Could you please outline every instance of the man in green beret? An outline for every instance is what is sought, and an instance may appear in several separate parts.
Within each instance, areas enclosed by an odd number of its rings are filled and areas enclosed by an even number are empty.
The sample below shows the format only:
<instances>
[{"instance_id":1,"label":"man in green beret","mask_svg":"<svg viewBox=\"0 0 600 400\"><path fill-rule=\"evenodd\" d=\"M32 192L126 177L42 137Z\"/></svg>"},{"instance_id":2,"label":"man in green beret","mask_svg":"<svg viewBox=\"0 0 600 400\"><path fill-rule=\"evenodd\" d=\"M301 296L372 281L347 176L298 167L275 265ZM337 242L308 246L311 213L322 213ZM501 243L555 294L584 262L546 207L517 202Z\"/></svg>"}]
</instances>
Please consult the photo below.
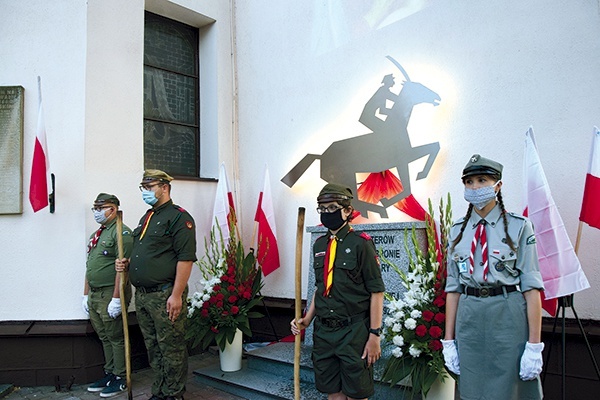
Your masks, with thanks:
<instances>
[{"instance_id":1,"label":"man in green beret","mask_svg":"<svg viewBox=\"0 0 600 400\"><path fill-rule=\"evenodd\" d=\"M98 230L90 235L87 250L86 272L82 308L88 314L92 325L102 343L105 360L104 369L106 375L87 388L89 392L100 392L100 396L105 398L114 396L126 390L126 374L123 324L121 315L122 310L126 310L131 296L130 284L126 283L127 291L125 295L128 304L122 305L120 298L120 276L115 272L114 263L118 256L116 218L120 202L115 195L100 192L93 204L92 210L95 220L100 226ZM123 249L126 256L131 254L133 240L131 235L131 231L127 226L123 226Z\"/></svg>"},{"instance_id":2,"label":"man in green beret","mask_svg":"<svg viewBox=\"0 0 600 400\"><path fill-rule=\"evenodd\" d=\"M195 224L191 215L181 207L174 205L170 195L172 177L160 170L146 170L139 187L142 193L142 199L151 207L140 220L138 226L133 232L133 249L130 257L118 260L115 265L117 271L122 271L128 268L131 281L136 288L135 299L137 319L144 338L150 364L155 374L151 400L178 400L183 398L188 369L187 348L185 337L185 325L187 312L183 312L188 290L187 285L196 256Z\"/></svg>"},{"instance_id":3,"label":"man in green beret","mask_svg":"<svg viewBox=\"0 0 600 400\"><path fill-rule=\"evenodd\" d=\"M356 399L365 399L374 394L373 365L381 356L380 338L385 288L378 258L373 241L366 233L356 232L349 224L353 217L352 192L350 188L330 182L322 189L317 198L317 211L323 224L328 230L327 234L316 239L313 248L313 260L316 288L308 310L303 318L291 321L291 330L296 336L315 319L312 356L317 390L327 394L329 400Z\"/></svg>"}]
</instances>

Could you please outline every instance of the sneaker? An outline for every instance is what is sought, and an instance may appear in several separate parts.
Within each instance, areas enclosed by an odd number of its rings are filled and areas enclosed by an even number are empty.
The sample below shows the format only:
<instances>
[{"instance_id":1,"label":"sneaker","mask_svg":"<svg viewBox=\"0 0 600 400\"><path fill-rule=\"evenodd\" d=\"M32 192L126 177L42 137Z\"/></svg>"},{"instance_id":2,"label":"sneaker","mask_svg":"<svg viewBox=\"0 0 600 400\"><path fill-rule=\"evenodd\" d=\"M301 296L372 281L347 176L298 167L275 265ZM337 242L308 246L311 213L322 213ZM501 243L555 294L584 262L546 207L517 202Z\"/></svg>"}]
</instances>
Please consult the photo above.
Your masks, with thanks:
<instances>
[{"instance_id":1,"label":"sneaker","mask_svg":"<svg viewBox=\"0 0 600 400\"><path fill-rule=\"evenodd\" d=\"M115 376L113 380L111 380L107 387L102 390L99 397L106 398L114 396L119 394L127 389L126 380L117 376Z\"/></svg>"},{"instance_id":2,"label":"sneaker","mask_svg":"<svg viewBox=\"0 0 600 400\"><path fill-rule=\"evenodd\" d=\"M106 373L104 377L95 382L86 389L90 392L100 392L106 388L110 382L114 377L115 376L111 373Z\"/></svg>"}]
</instances>

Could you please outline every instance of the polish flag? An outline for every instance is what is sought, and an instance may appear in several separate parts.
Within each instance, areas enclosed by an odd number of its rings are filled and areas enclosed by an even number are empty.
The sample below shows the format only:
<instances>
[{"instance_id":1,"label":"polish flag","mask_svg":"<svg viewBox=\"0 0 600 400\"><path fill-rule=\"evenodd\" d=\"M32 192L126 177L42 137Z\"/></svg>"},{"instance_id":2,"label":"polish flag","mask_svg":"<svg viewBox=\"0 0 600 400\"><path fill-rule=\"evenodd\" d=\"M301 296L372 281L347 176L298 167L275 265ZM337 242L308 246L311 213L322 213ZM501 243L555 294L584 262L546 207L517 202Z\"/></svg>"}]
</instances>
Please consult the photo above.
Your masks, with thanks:
<instances>
[{"instance_id":1,"label":"polish flag","mask_svg":"<svg viewBox=\"0 0 600 400\"><path fill-rule=\"evenodd\" d=\"M225 243L226 243L232 234L230 231L231 228L235 229L237 222L233 197L233 195L229 187L224 163L221 165L215 200L212 221L212 227L215 231L218 242L219 240L217 229L217 224L220 229Z\"/></svg>"},{"instance_id":2,"label":"polish flag","mask_svg":"<svg viewBox=\"0 0 600 400\"><path fill-rule=\"evenodd\" d=\"M280 267L278 246L276 236L276 229L274 215L274 211L271 193L269 173L265 164L265 170L263 190L259 194L258 204L254 220L258 223L258 232L257 259L262 268L264 276L266 276L275 270Z\"/></svg>"},{"instance_id":3,"label":"polish flag","mask_svg":"<svg viewBox=\"0 0 600 400\"><path fill-rule=\"evenodd\" d=\"M31 177L30 182L29 199L34 212L36 212L44 208L49 205L48 194L48 187L47 176L49 169L49 161L46 140L46 134L43 109L42 105L41 88L41 81L38 76L39 102L38 118L32 163Z\"/></svg>"},{"instance_id":4,"label":"polish flag","mask_svg":"<svg viewBox=\"0 0 600 400\"><path fill-rule=\"evenodd\" d=\"M528 216L534 226L540 271L544 282L543 307L550 315L555 316L557 308L557 299L588 288L589 284L566 231L564 224L552 197L546 177L539 158L534 138L533 129L529 128L526 134L524 163L525 189L525 208L524 215Z\"/></svg>"},{"instance_id":5,"label":"polish flag","mask_svg":"<svg viewBox=\"0 0 600 400\"><path fill-rule=\"evenodd\" d=\"M586 223L592 227L599 228L600 230L600 133L597 127L594 127L592 147L590 155L589 166L586 178L581 211L579 220Z\"/></svg>"}]
</instances>

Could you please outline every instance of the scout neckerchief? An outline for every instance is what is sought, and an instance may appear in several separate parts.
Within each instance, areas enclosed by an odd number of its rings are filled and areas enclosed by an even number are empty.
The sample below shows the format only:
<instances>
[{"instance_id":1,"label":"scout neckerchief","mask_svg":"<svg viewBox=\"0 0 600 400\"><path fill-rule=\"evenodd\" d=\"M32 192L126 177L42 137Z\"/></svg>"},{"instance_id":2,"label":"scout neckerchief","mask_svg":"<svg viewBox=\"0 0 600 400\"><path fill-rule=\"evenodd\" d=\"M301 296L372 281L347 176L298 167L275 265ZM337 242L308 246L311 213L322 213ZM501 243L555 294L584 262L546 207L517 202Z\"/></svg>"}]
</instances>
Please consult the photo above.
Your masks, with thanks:
<instances>
[{"instance_id":1,"label":"scout neckerchief","mask_svg":"<svg viewBox=\"0 0 600 400\"><path fill-rule=\"evenodd\" d=\"M154 213L154 210L151 210L146 217L146 218L143 223L139 240L141 241L143 238L149 225L149 222Z\"/></svg>"},{"instance_id":2,"label":"scout neckerchief","mask_svg":"<svg viewBox=\"0 0 600 400\"><path fill-rule=\"evenodd\" d=\"M328 245L325 256L324 281L325 289L323 295L327 297L330 292L333 280L333 271L336 253L337 245L337 238L335 235L331 235L329 240Z\"/></svg>"},{"instance_id":3,"label":"scout neckerchief","mask_svg":"<svg viewBox=\"0 0 600 400\"><path fill-rule=\"evenodd\" d=\"M470 266L469 270L470 274L473 274L474 268L474 255L477 245L480 244L481 246L481 250L483 266L483 277L484 281L487 281L487 277L489 270L487 240L485 227L486 221L482 219L478 224L473 239L471 247L470 258Z\"/></svg>"},{"instance_id":4,"label":"scout neckerchief","mask_svg":"<svg viewBox=\"0 0 600 400\"><path fill-rule=\"evenodd\" d=\"M102 232L106 227L105 225L101 225L99 229L95 232L94 236L91 238L88 244L87 252L88 254L91 250L92 249L96 247L99 240L99 238Z\"/></svg>"}]
</instances>

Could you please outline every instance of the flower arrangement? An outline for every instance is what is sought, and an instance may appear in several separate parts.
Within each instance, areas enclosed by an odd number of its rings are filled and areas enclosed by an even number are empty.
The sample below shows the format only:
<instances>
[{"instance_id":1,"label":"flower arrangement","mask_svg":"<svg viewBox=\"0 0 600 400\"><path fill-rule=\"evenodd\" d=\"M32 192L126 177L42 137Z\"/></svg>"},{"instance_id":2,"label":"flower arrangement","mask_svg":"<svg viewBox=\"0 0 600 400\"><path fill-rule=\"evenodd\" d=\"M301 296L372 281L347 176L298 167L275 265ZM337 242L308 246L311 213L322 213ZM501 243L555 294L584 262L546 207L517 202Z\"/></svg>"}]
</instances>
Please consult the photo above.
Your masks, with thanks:
<instances>
[{"instance_id":1,"label":"flower arrangement","mask_svg":"<svg viewBox=\"0 0 600 400\"><path fill-rule=\"evenodd\" d=\"M414 227L409 237L414 249L410 250L408 246L408 230L406 233L405 247L409 258L409 265L406 273L393 264L388 263L398 274L407 290L403 299L396 299L386 293L388 304L385 315L383 336L385 345L392 347L391 354L383 371L383 379L394 385L409 376L414 394L420 392L426 395L437 378L443 380L448 376L444 363L441 340L444 332L446 295L444 291L446 271L447 251L447 235L451 222L450 196L445 207L442 199L440 203L440 230L438 238L431 199L429 202L429 214L426 219L427 251L420 249Z\"/></svg>"},{"instance_id":2,"label":"flower arrangement","mask_svg":"<svg viewBox=\"0 0 600 400\"><path fill-rule=\"evenodd\" d=\"M198 262L203 278L199 281L203 288L201 292L195 292L188 300L188 326L186 337L191 343L192 348L201 345L203 351L215 340L220 349L224 350L226 343L232 343L237 329L241 330L247 337L252 335L248 318L262 317L260 313L251 311L253 307L259 303L261 298L258 294L262 287L262 275L260 267L252 250L245 254L242 242L233 235L225 242L219 228L218 234L221 240L216 240L217 234L213 229L210 236L210 244L205 242L206 254Z\"/></svg>"}]
</instances>

